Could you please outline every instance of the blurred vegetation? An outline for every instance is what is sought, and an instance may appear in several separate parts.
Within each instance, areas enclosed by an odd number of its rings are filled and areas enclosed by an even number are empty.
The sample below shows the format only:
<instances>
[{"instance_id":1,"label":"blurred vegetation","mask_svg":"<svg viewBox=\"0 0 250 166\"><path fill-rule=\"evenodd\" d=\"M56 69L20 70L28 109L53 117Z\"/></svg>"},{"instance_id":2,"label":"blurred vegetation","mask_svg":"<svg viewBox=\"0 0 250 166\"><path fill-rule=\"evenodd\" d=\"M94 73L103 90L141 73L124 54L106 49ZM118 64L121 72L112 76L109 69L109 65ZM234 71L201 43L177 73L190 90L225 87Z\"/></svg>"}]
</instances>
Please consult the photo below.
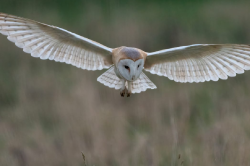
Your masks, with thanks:
<instances>
[{"instance_id":1,"label":"blurred vegetation","mask_svg":"<svg viewBox=\"0 0 250 166\"><path fill-rule=\"evenodd\" d=\"M81 155L82 150L88 161L88 165L107 166L155 165L159 166L168 165L175 166L178 162L178 154L181 154L185 166L202 166L223 165L229 166L242 165L250 165L250 101L250 72L246 73L224 81L188 84L175 83L166 78L153 75L146 73L158 88L134 95L130 98L121 98L118 91L108 88L97 82L96 78L105 71L99 71L93 72L81 70L69 65L36 59L24 53L12 43L8 41L5 36L0 36L0 165L17 166L42 166L46 165L55 166L77 166L84 165ZM116 0L109 1L95 0L90 1L76 0L72 1L66 0L1 0L0 12L12 14L64 28L113 48L123 45L137 47L149 52L172 47L201 43L235 43L250 44L250 1L244 0L188 0L156 0L152 1L146 0L128 1Z\"/></svg>"}]
</instances>

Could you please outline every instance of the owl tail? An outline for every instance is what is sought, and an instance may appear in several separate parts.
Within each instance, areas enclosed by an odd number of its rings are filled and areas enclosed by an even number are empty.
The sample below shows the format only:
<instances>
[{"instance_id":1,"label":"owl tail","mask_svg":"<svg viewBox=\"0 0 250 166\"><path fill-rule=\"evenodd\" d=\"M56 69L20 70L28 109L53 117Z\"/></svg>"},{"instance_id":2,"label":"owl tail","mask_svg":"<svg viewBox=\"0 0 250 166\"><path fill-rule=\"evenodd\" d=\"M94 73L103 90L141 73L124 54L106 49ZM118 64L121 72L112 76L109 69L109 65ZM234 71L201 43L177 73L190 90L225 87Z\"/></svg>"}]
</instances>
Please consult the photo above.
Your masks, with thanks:
<instances>
[{"instance_id":1,"label":"owl tail","mask_svg":"<svg viewBox=\"0 0 250 166\"><path fill-rule=\"evenodd\" d=\"M112 67L100 76L97 78L97 82L98 81L106 86L111 87L109 88L121 89L122 87L122 83L121 79L118 78L115 73L114 68L115 67ZM136 81L132 82L131 91L133 93L139 93L148 89L156 89L156 87L154 83L143 73L141 73L139 78ZM126 88L128 88L128 85L126 81Z\"/></svg>"}]
</instances>

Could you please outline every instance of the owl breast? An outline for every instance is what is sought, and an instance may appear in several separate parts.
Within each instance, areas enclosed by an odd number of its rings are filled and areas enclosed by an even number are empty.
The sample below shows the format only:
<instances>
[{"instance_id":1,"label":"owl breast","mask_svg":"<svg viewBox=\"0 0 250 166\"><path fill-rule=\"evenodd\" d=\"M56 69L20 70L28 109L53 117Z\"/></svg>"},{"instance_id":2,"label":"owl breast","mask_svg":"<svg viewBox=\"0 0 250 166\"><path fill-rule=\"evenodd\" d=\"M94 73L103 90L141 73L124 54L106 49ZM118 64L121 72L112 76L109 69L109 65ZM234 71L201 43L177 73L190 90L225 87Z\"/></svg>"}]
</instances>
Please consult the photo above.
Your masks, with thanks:
<instances>
[{"instance_id":1,"label":"owl breast","mask_svg":"<svg viewBox=\"0 0 250 166\"><path fill-rule=\"evenodd\" d=\"M124 79L120 73L116 66L115 66L114 70L117 77L121 79Z\"/></svg>"}]
</instances>

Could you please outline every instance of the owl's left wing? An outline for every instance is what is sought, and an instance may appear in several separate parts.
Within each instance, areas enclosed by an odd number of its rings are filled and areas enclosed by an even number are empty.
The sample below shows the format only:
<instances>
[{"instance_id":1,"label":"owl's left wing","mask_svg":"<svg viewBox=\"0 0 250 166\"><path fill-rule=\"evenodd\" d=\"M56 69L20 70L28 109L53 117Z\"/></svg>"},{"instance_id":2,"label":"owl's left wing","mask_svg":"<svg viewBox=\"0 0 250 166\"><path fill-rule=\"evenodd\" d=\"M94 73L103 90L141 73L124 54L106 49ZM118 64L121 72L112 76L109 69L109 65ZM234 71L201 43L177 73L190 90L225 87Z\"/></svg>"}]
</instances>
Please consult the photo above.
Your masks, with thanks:
<instances>
[{"instance_id":1,"label":"owl's left wing","mask_svg":"<svg viewBox=\"0 0 250 166\"><path fill-rule=\"evenodd\" d=\"M227 79L229 75L231 78L237 74L244 73L244 70L250 70L250 46L248 45L224 44L226 45L204 44L198 44L196 45L185 46L149 53L146 59L145 66L144 65L145 70L157 75L164 76L168 77L168 78L177 82L201 82L213 80L214 81L218 81L218 79Z\"/></svg>"},{"instance_id":2,"label":"owl's left wing","mask_svg":"<svg viewBox=\"0 0 250 166\"><path fill-rule=\"evenodd\" d=\"M11 15L0 13L0 31L3 35L7 35L9 40L15 43L17 47L23 48L23 52L30 53L34 57L38 57L42 59L46 59L53 60L70 64L83 69L92 70L100 70L104 68L109 68L112 64L112 49L91 40L78 35L58 27L48 25L31 20Z\"/></svg>"}]
</instances>

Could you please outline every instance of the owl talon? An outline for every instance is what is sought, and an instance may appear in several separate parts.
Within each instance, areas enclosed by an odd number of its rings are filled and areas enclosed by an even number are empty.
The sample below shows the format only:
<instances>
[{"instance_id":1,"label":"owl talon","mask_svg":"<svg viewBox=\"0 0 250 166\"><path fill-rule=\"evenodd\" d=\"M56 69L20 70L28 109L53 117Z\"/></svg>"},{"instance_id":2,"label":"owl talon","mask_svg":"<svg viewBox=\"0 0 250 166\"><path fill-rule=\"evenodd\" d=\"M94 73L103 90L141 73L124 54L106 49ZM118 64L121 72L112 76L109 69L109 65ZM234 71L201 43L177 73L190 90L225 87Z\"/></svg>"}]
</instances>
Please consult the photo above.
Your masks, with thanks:
<instances>
[{"instance_id":1,"label":"owl talon","mask_svg":"<svg viewBox=\"0 0 250 166\"><path fill-rule=\"evenodd\" d=\"M127 95L127 97L130 97L131 95L132 94L128 92Z\"/></svg>"},{"instance_id":2,"label":"owl talon","mask_svg":"<svg viewBox=\"0 0 250 166\"><path fill-rule=\"evenodd\" d=\"M122 97L124 97L126 93L126 88L120 91L121 98Z\"/></svg>"},{"instance_id":3,"label":"owl talon","mask_svg":"<svg viewBox=\"0 0 250 166\"><path fill-rule=\"evenodd\" d=\"M122 92L120 92L121 97L124 97L124 93Z\"/></svg>"}]
</instances>

